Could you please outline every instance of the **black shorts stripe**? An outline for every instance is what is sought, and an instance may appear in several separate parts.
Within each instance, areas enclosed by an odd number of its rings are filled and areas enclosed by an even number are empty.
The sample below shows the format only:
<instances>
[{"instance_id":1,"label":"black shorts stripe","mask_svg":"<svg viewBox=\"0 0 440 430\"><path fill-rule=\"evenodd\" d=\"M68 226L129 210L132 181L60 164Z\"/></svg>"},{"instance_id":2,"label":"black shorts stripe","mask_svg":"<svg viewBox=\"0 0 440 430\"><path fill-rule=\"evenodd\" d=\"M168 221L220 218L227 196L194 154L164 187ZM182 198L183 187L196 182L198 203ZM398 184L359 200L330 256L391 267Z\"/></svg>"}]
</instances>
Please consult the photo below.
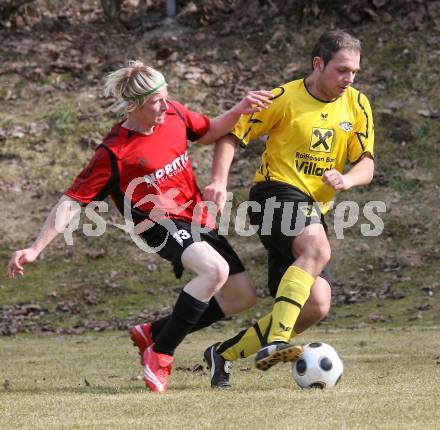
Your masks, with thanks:
<instances>
[{"instance_id":1,"label":"black shorts stripe","mask_svg":"<svg viewBox=\"0 0 440 430\"><path fill-rule=\"evenodd\" d=\"M283 301L291 304L296 306L300 309L302 309L302 305L294 300L293 300L289 298L284 296L281 296L276 298L275 303Z\"/></svg>"}]
</instances>

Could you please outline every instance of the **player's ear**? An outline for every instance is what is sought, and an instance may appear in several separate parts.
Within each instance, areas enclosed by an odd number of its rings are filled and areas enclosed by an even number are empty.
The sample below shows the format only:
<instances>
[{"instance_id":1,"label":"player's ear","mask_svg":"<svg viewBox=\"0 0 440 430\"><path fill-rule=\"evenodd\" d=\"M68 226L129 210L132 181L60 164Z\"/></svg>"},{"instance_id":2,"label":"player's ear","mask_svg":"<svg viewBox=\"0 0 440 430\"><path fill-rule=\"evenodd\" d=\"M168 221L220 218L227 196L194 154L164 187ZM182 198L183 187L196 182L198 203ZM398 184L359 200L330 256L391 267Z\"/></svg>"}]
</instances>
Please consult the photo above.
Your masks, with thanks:
<instances>
[{"instance_id":1,"label":"player's ear","mask_svg":"<svg viewBox=\"0 0 440 430\"><path fill-rule=\"evenodd\" d=\"M324 62L322 58L318 56L317 56L313 58L313 70L316 70L322 72L324 69Z\"/></svg>"}]
</instances>

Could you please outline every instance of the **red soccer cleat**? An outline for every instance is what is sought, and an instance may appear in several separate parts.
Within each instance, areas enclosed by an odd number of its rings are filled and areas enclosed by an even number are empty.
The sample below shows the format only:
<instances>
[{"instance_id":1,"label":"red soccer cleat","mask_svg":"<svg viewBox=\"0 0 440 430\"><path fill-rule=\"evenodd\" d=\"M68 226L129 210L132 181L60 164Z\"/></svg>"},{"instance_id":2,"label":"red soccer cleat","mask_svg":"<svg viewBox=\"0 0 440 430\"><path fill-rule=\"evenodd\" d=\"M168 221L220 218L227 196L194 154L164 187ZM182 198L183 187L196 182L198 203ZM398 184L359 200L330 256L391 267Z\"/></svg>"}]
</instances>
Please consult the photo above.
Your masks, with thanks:
<instances>
[{"instance_id":1,"label":"red soccer cleat","mask_svg":"<svg viewBox=\"0 0 440 430\"><path fill-rule=\"evenodd\" d=\"M141 365L144 365L143 356L146 349L154 343L151 336L151 329L152 323L143 323L145 324L140 324L133 326L130 330L130 336L132 340L134 345L138 347L140 357Z\"/></svg>"},{"instance_id":2,"label":"red soccer cleat","mask_svg":"<svg viewBox=\"0 0 440 430\"><path fill-rule=\"evenodd\" d=\"M155 352L152 345L145 350L143 358L144 364L144 381L149 389L154 392L166 392L168 388L168 378L171 373L171 369L173 360L173 357L169 355Z\"/></svg>"}]
</instances>

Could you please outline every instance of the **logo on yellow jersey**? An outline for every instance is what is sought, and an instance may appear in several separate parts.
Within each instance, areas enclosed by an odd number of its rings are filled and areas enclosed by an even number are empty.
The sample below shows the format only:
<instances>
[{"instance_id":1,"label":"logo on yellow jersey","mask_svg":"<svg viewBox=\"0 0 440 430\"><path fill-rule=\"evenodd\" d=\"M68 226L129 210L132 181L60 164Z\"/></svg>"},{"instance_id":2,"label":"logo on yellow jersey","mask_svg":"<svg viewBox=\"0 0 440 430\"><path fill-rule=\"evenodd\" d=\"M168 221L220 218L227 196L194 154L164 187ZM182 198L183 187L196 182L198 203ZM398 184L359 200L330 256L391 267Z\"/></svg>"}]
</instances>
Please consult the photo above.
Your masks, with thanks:
<instances>
[{"instance_id":1,"label":"logo on yellow jersey","mask_svg":"<svg viewBox=\"0 0 440 430\"><path fill-rule=\"evenodd\" d=\"M309 149L316 152L324 152L328 153L331 152L332 144L334 133L333 129L319 128L313 127L312 132L311 141Z\"/></svg>"},{"instance_id":2,"label":"logo on yellow jersey","mask_svg":"<svg viewBox=\"0 0 440 430\"><path fill-rule=\"evenodd\" d=\"M339 127L343 130L347 132L348 132L352 131L353 127L352 123L351 123L347 121L339 123Z\"/></svg>"}]
</instances>

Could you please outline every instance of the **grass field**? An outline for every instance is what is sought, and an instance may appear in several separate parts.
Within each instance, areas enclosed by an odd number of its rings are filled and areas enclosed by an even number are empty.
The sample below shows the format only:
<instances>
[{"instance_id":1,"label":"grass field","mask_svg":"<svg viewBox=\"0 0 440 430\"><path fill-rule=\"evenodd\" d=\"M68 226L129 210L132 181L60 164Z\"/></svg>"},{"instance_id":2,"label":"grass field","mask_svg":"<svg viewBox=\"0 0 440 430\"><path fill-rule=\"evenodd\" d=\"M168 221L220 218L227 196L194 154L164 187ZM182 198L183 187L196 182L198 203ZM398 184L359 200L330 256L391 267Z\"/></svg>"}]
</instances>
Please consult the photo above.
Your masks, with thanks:
<instances>
[{"instance_id":1,"label":"grass field","mask_svg":"<svg viewBox=\"0 0 440 430\"><path fill-rule=\"evenodd\" d=\"M192 371L201 363L202 351L213 341L224 335L211 329L190 336L179 349L168 394L160 395L147 392L141 379L142 370L135 350L124 333L109 333L79 337L27 336L0 339L0 376L2 384L0 398L0 429L34 429L60 428L65 429L151 428L170 429L277 429L284 428L309 429L438 429L440 421L439 399L440 395L440 338L438 328L424 329L410 329L325 331L316 329L299 339L303 343L315 340L323 340L334 345L344 358L345 370L341 383L333 390L301 390L292 382L289 366L285 363L265 373L254 370L251 358L234 363L232 378L234 389L226 392L210 389L207 370Z\"/></svg>"},{"instance_id":2,"label":"grass field","mask_svg":"<svg viewBox=\"0 0 440 430\"><path fill-rule=\"evenodd\" d=\"M38 0L32 4L42 12L10 28L0 25L2 63L0 70L0 204L4 211L0 225L0 268L3 272L13 251L30 245L54 203L84 167L116 118L101 90L105 74L137 57L165 72L172 97L195 110L215 117L251 89L272 88L308 73L312 44L323 30L345 23L363 43L362 66L354 86L366 94L373 106L376 141L376 175L372 185L338 194L337 202L353 200L363 209L368 201L385 201L384 232L380 237L362 237L360 227L365 217L345 232L344 240L336 240L332 212L327 218L332 249L333 306L325 322L299 339L302 344L319 339L334 345L344 358L345 372L340 385L332 391L302 391L293 383L287 364L262 374L255 370L251 359L235 363L232 379L234 391L222 392L210 390L207 371L190 371L202 363L201 356L207 346L233 332L223 332L252 319L258 311L252 310L223 325L220 332L209 329L189 337L178 351L169 393L157 396L145 390L138 358L125 332L94 333L91 322L128 324L156 311L169 310L190 274L176 281L168 263L156 256L141 252L114 224L123 222L114 208L104 216L109 226L104 236L91 238L82 234L82 225L74 234L74 247L67 246L61 238L50 245L23 278L8 281L0 275L0 327L22 332L15 337L0 336L0 429L32 429L264 429L440 429L440 333L438 201L440 177L440 135L438 78L440 11L437 2L402 2L401 14L394 15L393 1L372 2L375 6L358 12L371 17L354 24L347 17L322 14L299 23L246 4L246 21L238 21L228 30L221 21L212 25L165 24L154 31L125 31L98 19L97 0ZM266 254L257 237L243 238L233 234L228 237L245 264L260 295L257 310L264 315L273 301L266 294ZM238 151L229 179L229 190L234 193L234 207L246 198L264 146L262 140ZM188 150L201 189L210 182L213 147L192 144ZM42 329L58 332L73 329L84 330L84 336L41 335ZM389 5L393 21L385 20L386 15L378 3ZM292 4L301 2L253 2L248 4ZM29 305L37 311L23 311Z\"/></svg>"}]
</instances>

